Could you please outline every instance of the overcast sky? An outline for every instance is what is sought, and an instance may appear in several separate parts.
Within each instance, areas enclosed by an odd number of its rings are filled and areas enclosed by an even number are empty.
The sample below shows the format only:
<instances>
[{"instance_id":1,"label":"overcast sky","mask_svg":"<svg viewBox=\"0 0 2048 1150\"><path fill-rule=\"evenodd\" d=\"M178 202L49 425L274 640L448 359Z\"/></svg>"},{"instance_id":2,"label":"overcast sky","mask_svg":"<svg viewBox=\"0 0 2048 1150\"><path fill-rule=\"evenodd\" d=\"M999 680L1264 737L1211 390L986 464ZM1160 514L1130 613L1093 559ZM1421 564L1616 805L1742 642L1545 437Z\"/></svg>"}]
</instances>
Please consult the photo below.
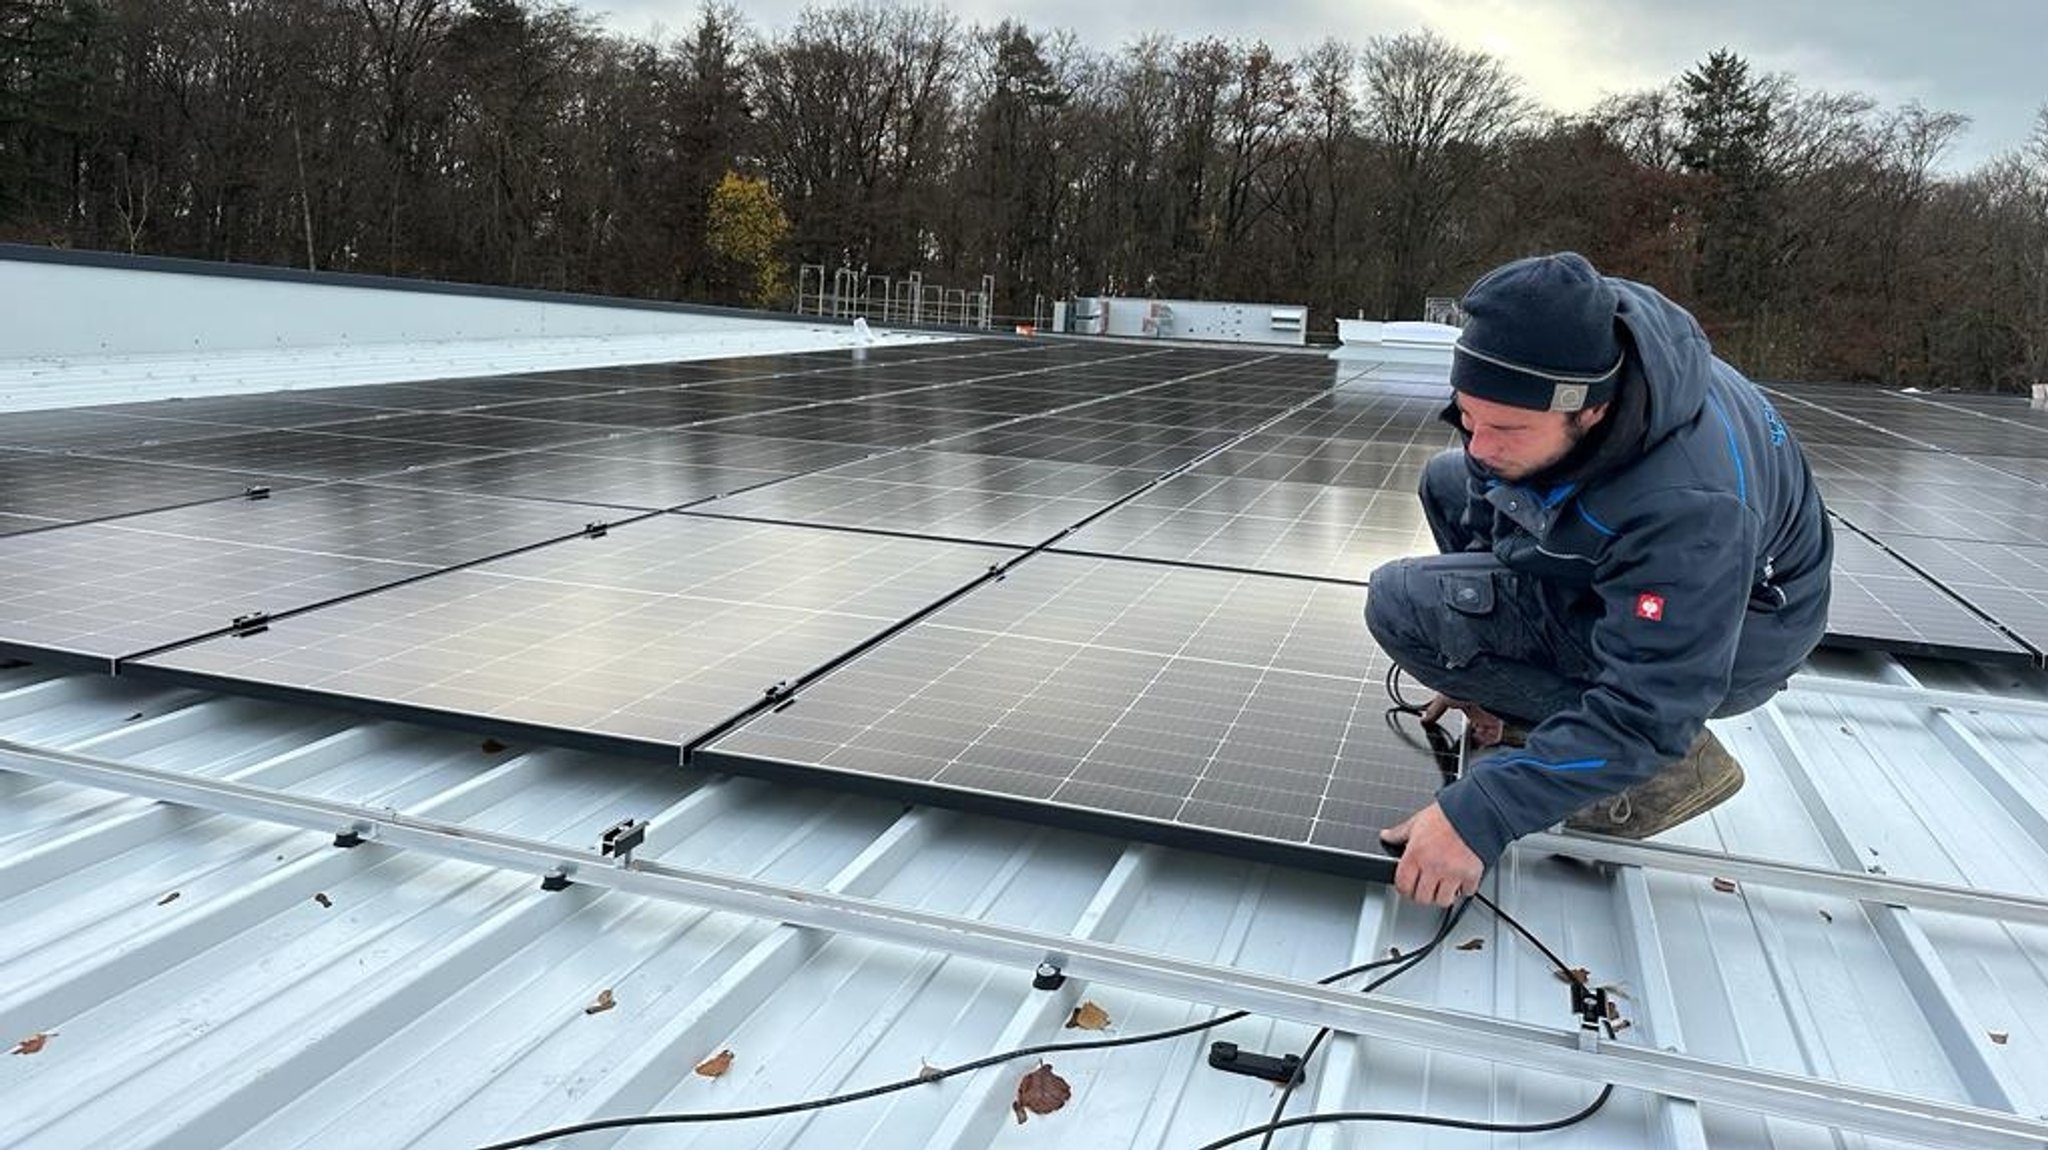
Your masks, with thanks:
<instances>
[{"instance_id":1,"label":"overcast sky","mask_svg":"<svg viewBox=\"0 0 2048 1150\"><path fill-rule=\"evenodd\" d=\"M2024 143L2048 91L2041 63L2048 40L2048 0L1649 0L1033 0L952 0L946 5L969 21L990 24L1012 17L1037 30L1072 29L1098 48L1112 48L1148 32L1264 41L1286 52L1332 37L1360 46L1372 37L1431 27L1464 46L1492 53L1523 79L1528 91L1554 111L1579 112L1611 92L1654 86L1677 76L1720 46L1734 49L1759 72L1789 72L1802 88L1862 92L1890 108L1914 99L1931 109L1964 113L1972 123L1942 166L1962 170ZM698 0L573 0L615 31L645 37L658 26L672 33L689 28L699 10ZM757 32L787 29L805 0L739 0Z\"/></svg>"}]
</instances>

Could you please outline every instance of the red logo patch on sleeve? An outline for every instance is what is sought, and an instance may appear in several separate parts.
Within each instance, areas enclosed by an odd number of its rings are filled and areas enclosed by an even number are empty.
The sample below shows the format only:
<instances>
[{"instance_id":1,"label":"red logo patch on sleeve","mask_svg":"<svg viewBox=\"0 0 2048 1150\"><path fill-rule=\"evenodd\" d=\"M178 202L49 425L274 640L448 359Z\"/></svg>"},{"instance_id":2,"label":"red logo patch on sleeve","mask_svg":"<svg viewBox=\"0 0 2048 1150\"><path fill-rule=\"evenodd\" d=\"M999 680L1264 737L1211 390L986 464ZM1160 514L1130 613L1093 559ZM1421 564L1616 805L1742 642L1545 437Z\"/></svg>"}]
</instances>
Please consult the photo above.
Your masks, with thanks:
<instances>
[{"instance_id":1,"label":"red logo patch on sleeve","mask_svg":"<svg viewBox=\"0 0 2048 1150\"><path fill-rule=\"evenodd\" d=\"M1651 593L1640 593L1636 599L1635 613L1638 618L1655 622L1663 621L1665 613L1665 601L1662 596Z\"/></svg>"}]
</instances>

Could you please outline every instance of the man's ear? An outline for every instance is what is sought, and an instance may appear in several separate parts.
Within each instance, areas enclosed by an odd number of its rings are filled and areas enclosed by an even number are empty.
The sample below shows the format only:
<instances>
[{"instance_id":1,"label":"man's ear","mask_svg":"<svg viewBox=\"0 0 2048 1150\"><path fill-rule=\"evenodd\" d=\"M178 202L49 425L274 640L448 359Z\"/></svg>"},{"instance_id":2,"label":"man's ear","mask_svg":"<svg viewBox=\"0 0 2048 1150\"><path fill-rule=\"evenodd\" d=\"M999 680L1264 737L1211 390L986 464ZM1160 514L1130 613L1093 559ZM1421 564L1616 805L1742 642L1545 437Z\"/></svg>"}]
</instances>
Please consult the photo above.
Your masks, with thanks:
<instances>
[{"instance_id":1,"label":"man's ear","mask_svg":"<svg viewBox=\"0 0 2048 1150\"><path fill-rule=\"evenodd\" d=\"M1578 426L1583 429L1590 429L1602 421L1611 407L1611 402L1584 408L1574 413L1575 421Z\"/></svg>"}]
</instances>

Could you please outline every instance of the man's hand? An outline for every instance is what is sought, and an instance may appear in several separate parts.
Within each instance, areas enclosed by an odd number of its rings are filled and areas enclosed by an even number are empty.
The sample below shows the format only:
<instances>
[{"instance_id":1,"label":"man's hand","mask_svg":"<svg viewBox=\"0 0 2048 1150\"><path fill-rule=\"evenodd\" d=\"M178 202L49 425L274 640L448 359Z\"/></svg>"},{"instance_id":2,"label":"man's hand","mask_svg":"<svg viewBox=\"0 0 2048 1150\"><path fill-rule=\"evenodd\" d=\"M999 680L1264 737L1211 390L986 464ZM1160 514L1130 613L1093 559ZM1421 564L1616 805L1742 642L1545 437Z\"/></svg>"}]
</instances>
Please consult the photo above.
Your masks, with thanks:
<instances>
[{"instance_id":1,"label":"man's hand","mask_svg":"<svg viewBox=\"0 0 2048 1150\"><path fill-rule=\"evenodd\" d=\"M1466 718L1467 730L1474 744L1481 747L1492 747L1501 741L1505 727L1504 721L1480 705L1456 700L1439 693L1423 709L1420 716L1422 723L1438 723L1445 714L1454 709L1460 711Z\"/></svg>"},{"instance_id":2,"label":"man's hand","mask_svg":"<svg viewBox=\"0 0 2048 1150\"><path fill-rule=\"evenodd\" d=\"M1476 892L1485 867L1446 818L1438 804L1433 803L1396 826L1382 831L1380 837L1384 845L1403 848L1395 877L1396 891L1409 899L1438 906L1449 906L1456 898Z\"/></svg>"}]
</instances>

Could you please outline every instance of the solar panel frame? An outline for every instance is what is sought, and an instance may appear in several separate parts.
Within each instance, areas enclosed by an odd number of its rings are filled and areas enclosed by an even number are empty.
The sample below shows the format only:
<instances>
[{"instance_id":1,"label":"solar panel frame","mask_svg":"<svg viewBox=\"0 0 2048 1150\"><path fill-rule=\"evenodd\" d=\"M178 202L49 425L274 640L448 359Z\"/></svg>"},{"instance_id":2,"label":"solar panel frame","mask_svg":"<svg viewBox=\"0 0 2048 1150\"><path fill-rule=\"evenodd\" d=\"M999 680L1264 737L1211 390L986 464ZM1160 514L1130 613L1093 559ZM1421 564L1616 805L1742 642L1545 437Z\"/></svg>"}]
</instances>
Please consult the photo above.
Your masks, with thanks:
<instances>
[{"instance_id":1,"label":"solar panel frame","mask_svg":"<svg viewBox=\"0 0 2048 1150\"><path fill-rule=\"evenodd\" d=\"M1987 662L2033 662L2035 654L2004 635L1956 599L1859 534L1838 526L1834 533L1835 550L1829 620L1824 645Z\"/></svg>"}]
</instances>

